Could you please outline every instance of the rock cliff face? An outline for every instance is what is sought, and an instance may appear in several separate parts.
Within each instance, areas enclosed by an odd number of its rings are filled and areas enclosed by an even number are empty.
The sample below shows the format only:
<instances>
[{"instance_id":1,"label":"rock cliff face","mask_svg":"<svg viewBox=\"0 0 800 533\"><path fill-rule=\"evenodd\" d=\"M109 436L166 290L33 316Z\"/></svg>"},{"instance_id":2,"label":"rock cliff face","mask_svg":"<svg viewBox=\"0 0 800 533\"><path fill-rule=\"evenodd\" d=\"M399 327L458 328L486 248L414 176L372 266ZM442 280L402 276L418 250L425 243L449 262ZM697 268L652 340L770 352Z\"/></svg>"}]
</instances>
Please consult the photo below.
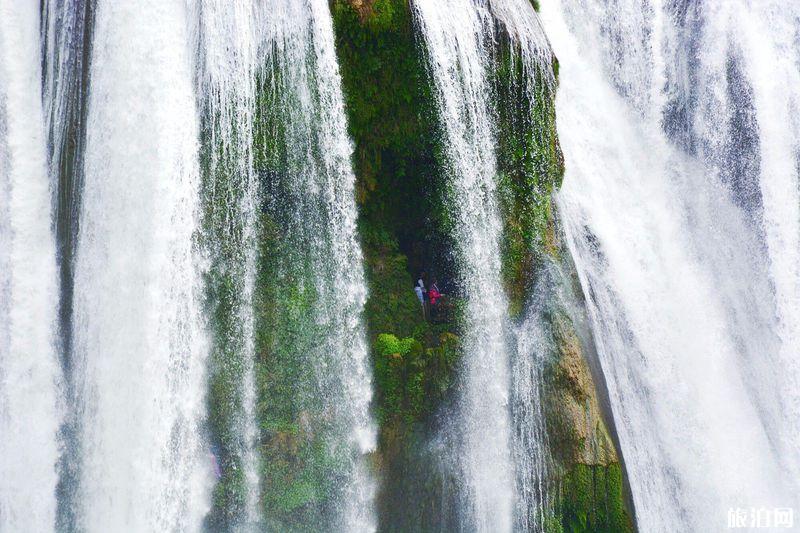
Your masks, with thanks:
<instances>
[{"instance_id":1,"label":"rock cliff face","mask_svg":"<svg viewBox=\"0 0 800 533\"><path fill-rule=\"evenodd\" d=\"M366 317L371 345L375 390L375 410L379 424L379 447L373 460L381 482L378 508L381 531L431 530L454 524L455 507L444 496L449 479L437 468L433 430L451 398L459 351L458 306L443 323L427 322L411 288L421 270L440 280L453 279L452 244L445 229L447 214L441 199L443 186L438 160L441 147L430 83L407 0L332 0L332 6L350 130L354 143L360 214L359 228L363 243L369 289ZM544 361L542 401L552 465L549 483L555 519L546 526L553 531L631 531L631 518L623 499L623 470L603 412L598 389L587 358L593 353L590 337L579 330L583 311L579 297L563 297L578 293L552 200L563 176L563 161L555 129L554 91L542 90L533 105L510 105L525 96L511 81L520 62L503 56L499 48L497 79L493 80L498 100L498 151L501 204L504 219L503 278L512 313L521 324L546 272L554 268L562 274L547 293L543 319L551 348ZM519 117L520 109L532 109L532 116ZM520 124L532 124L536 127L520 130Z\"/></svg>"},{"instance_id":2,"label":"rock cliff face","mask_svg":"<svg viewBox=\"0 0 800 533\"><path fill-rule=\"evenodd\" d=\"M550 474L556 481L551 490L554 494L554 508L559 522L558 527L547 528L557 531L633 531L632 508L627 497L628 490L624 482L624 473L604 396L605 392L602 376L591 367L595 356L591 337L585 325L584 311L580 297L576 295L574 274L567 260L560 265L560 273L567 273L567 279L562 277L557 290L548 293L550 309L546 316L547 329L552 341L553 350L543 369L543 400L548 446L554 468Z\"/></svg>"},{"instance_id":3,"label":"rock cliff face","mask_svg":"<svg viewBox=\"0 0 800 533\"><path fill-rule=\"evenodd\" d=\"M554 320L553 326L558 348L558 356L553 362L545 376L548 390L546 397L546 409L549 435L553 446L551 452L563 464L582 464L606 466L618 462L615 448L604 422L596 393L597 389L583 353L580 339L571 324L561 316Z\"/></svg>"}]
</instances>

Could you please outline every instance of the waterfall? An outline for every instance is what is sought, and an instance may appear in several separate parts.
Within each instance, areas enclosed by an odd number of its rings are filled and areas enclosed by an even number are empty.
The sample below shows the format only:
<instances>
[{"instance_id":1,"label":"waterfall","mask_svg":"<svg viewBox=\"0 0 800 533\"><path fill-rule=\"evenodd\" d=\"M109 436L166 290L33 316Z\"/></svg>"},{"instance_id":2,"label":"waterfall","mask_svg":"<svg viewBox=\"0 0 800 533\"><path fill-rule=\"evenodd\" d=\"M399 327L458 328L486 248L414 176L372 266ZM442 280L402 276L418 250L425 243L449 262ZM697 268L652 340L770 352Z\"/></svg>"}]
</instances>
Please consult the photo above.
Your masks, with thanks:
<instances>
[{"instance_id":1,"label":"waterfall","mask_svg":"<svg viewBox=\"0 0 800 533\"><path fill-rule=\"evenodd\" d=\"M540 405L540 370L546 348L534 308L531 320L512 331L506 299L502 295L500 242L503 230L497 201L496 110L495 93L489 81L496 64L492 49L501 40L508 48L511 62L522 60L522 78L508 81L522 84L531 109L520 109L521 117L533 117L533 104L542 93L542 83L552 88L551 54L542 27L530 3L513 0L450 0L442 2L415 0L412 7L425 43L445 140L444 152L449 207L455 239L460 286L466 298L463 381L456 428L450 430L462 444L455 462L460 473L464 502L461 520L466 529L505 531L518 527L529 530L543 527L545 508L544 489L546 445ZM523 129L532 127L530 120L522 119ZM498 30L503 32L505 40L499 38Z\"/></svg>"},{"instance_id":2,"label":"waterfall","mask_svg":"<svg viewBox=\"0 0 800 533\"><path fill-rule=\"evenodd\" d=\"M520 57L523 63L523 80L531 105L535 100L535 93L541 89L544 80L546 87L551 88L554 82L551 65L552 53L544 30L537 14L530 3L518 0L492 0L490 4L492 13L496 19L503 27L510 41L511 48L519 51Z\"/></svg>"},{"instance_id":3,"label":"waterfall","mask_svg":"<svg viewBox=\"0 0 800 533\"><path fill-rule=\"evenodd\" d=\"M546 317L556 315L558 306L565 304L563 275L560 268L548 260L536 270L536 281L525 304L524 318L513 329L514 344L511 359L510 404L513 428L511 448L515 480L515 514L514 531L545 531L547 521L554 519L553 494L555 487L545 422L543 370L555 351L553 327ZM538 16L529 2L514 0L492 0L489 6L505 38L498 39L501 45L507 46L511 64L521 62L519 70L511 69L511 79L506 82L521 87L510 99L501 102L516 118L511 122L517 125L512 134L520 138L529 135L537 139L548 139L541 144L550 145L548 122L543 112L555 89L550 46ZM526 157L539 163L533 164L537 185L548 179L547 161L528 144ZM540 197L547 198L543 190L538 189Z\"/></svg>"},{"instance_id":4,"label":"waterfall","mask_svg":"<svg viewBox=\"0 0 800 533\"><path fill-rule=\"evenodd\" d=\"M452 214L461 284L466 297L463 384L455 432L463 447L457 460L466 500L461 520L465 528L483 531L510 531L512 523L513 493L513 470L510 453L509 380L509 353L507 343L508 310L501 294L499 241L502 229L495 194L496 165L488 74L491 39L487 29L491 15L485 3L462 0L415 0L413 10L425 42L445 138L445 155L448 172L448 202Z\"/></svg>"},{"instance_id":5,"label":"waterfall","mask_svg":"<svg viewBox=\"0 0 800 533\"><path fill-rule=\"evenodd\" d=\"M373 501L376 489L366 462L366 454L375 450L376 432L369 409L372 397L370 364L362 315L367 296L363 260L356 227L355 177L351 162L353 148L348 133L330 9L327 0L270 0L266 6L266 58L262 134L266 171L263 178L268 182L267 215L280 230L282 243L261 252L274 255L269 275L277 286L280 317L274 326L281 346L270 345L273 360L297 377L290 398L286 400L307 438L319 441L325 454L325 471L309 459L309 475L324 480L328 508L313 510L321 515L314 527L345 531L374 531ZM273 421L282 407L272 406L268 418ZM278 485L271 490L286 490Z\"/></svg>"},{"instance_id":6,"label":"waterfall","mask_svg":"<svg viewBox=\"0 0 800 533\"><path fill-rule=\"evenodd\" d=\"M68 407L60 434L62 450L59 466L57 529L70 531L76 528L76 504L74 500L78 479L80 455L80 420L76 409L72 409L77 399L71 372L72 354L72 313L75 243L77 238L83 173L83 153L85 146L86 101L88 97L90 50L93 2L83 2L79 0L48 0L42 4L42 34L43 97L49 153L49 171L53 203L60 289L58 334L62 368L65 378L64 393Z\"/></svg>"},{"instance_id":7,"label":"waterfall","mask_svg":"<svg viewBox=\"0 0 800 533\"><path fill-rule=\"evenodd\" d=\"M707 531L723 529L737 510L798 508L800 450L798 446L800 353L800 191L798 177L800 80L797 43L799 7L783 2L652 2L625 0L614 4L592 0L562 0L544 3L543 21L562 65L557 103L558 127L568 169L558 203L586 298L630 482L640 531Z\"/></svg>"},{"instance_id":8,"label":"waterfall","mask_svg":"<svg viewBox=\"0 0 800 533\"><path fill-rule=\"evenodd\" d=\"M0 529L10 531L46 531L55 527L57 464L59 456L57 433L62 419L61 376L56 347L58 289L49 182L47 173L46 144L41 97L41 75L38 2L0 1L0 436Z\"/></svg>"},{"instance_id":9,"label":"waterfall","mask_svg":"<svg viewBox=\"0 0 800 533\"><path fill-rule=\"evenodd\" d=\"M97 3L92 59L84 177L75 268L73 380L78 384L78 406L82 417L79 525L85 531L178 531L199 529L209 504L210 468L200 435L204 409L206 343L200 317L201 279L193 241L199 220L198 115L195 102L192 15L183 4L152 1L130 4L106 0Z\"/></svg>"},{"instance_id":10,"label":"waterfall","mask_svg":"<svg viewBox=\"0 0 800 533\"><path fill-rule=\"evenodd\" d=\"M256 273L256 207L259 193L254 173L252 156L256 79L260 34L257 4L249 0L226 1L204 0L200 6L201 93L204 115L204 177L202 191L204 214L204 244L206 260L211 264L206 278L208 307L211 311L210 328L214 334L214 348L211 360L211 427L222 472L216 511L221 517L212 521L217 525L240 526L248 523L252 528L260 522L258 463L255 447L258 434L255 415L254 334L253 296ZM225 487L238 487L234 492Z\"/></svg>"}]
</instances>

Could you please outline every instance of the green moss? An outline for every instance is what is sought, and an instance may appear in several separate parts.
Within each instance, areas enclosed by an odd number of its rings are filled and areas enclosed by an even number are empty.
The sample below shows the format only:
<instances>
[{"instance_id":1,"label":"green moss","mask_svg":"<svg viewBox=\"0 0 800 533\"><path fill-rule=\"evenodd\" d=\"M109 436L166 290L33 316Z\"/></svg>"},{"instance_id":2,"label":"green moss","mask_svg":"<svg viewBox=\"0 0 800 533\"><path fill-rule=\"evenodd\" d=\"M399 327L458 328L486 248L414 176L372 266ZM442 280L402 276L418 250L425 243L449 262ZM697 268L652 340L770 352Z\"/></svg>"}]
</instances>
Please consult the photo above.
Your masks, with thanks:
<instances>
[{"instance_id":1,"label":"green moss","mask_svg":"<svg viewBox=\"0 0 800 533\"><path fill-rule=\"evenodd\" d=\"M578 464L565 474L562 482L560 506L561 529L554 529L550 531L562 531L572 533L592 532L597 533L621 533L634 531L632 522L624 507L622 485L622 472L619 463L614 463L607 466Z\"/></svg>"},{"instance_id":2,"label":"green moss","mask_svg":"<svg viewBox=\"0 0 800 533\"><path fill-rule=\"evenodd\" d=\"M528 88L527 77L519 51L510 46L502 38L493 79L498 99L498 141L499 193L504 225L502 249L504 283L509 299L511 316L519 316L545 254L555 256L559 252L555 237L553 195L563 179L563 158L557 136L555 117L555 91L544 72L534 73L536 81L532 95Z\"/></svg>"},{"instance_id":3,"label":"green moss","mask_svg":"<svg viewBox=\"0 0 800 533\"><path fill-rule=\"evenodd\" d=\"M357 194L363 226L387 232L408 258L408 267L414 270L424 268L426 259L440 263L436 253L447 239L436 219L441 187L436 159L439 140L436 112L423 54L415 36L411 12L407 0L376 0L365 17L346 0L334 0L333 11L337 46L347 110L349 133L355 144L354 163L357 179ZM364 242L368 254L370 242Z\"/></svg>"},{"instance_id":4,"label":"green moss","mask_svg":"<svg viewBox=\"0 0 800 533\"><path fill-rule=\"evenodd\" d=\"M362 7L360 15L361 21L363 25L373 31L392 31L403 24L407 12L405 0L366 0L362 2Z\"/></svg>"},{"instance_id":5,"label":"green moss","mask_svg":"<svg viewBox=\"0 0 800 533\"><path fill-rule=\"evenodd\" d=\"M414 151L431 140L425 113L430 110L430 90L426 81L425 67L415 41L411 16L406 0L376 0L372 14L365 22L347 0L335 0L333 12L338 52L347 106L350 132L357 145L356 153L359 178L362 182L361 197L374 190L378 176L373 171L380 170L380 150L388 149L399 155L396 161L403 169Z\"/></svg>"},{"instance_id":6,"label":"green moss","mask_svg":"<svg viewBox=\"0 0 800 533\"><path fill-rule=\"evenodd\" d=\"M385 229L374 227L362 221L360 232L362 237L369 297L364 310L371 339L381 332L392 333L400 337L421 336L426 331L428 326L424 319L421 306L412 288L413 282L408 267L407 256L400 251L396 238Z\"/></svg>"},{"instance_id":7,"label":"green moss","mask_svg":"<svg viewBox=\"0 0 800 533\"><path fill-rule=\"evenodd\" d=\"M436 157L439 139L434 103L424 57L415 36L411 11L407 0L369 0L359 3L358 10L350 0L333 0L333 12L337 46L346 101L350 134L355 143L355 165L360 216L359 228L364 252L369 295L365 310L373 357L378 411L380 420L417 420L432 409L435 401L425 396L426 391L443 388L441 375L425 376L429 350L443 350L442 333L455 333L453 325L434 326L425 321L413 288L416 273L432 263L445 271L447 240L441 222L441 186ZM406 343L395 360L385 359L386 349L379 334L390 334ZM450 350L454 336L444 343ZM444 367L436 371L453 371Z\"/></svg>"},{"instance_id":8,"label":"green moss","mask_svg":"<svg viewBox=\"0 0 800 533\"><path fill-rule=\"evenodd\" d=\"M391 334L379 334L373 345L374 355L374 367L378 409L378 417L383 426L391 424L396 430L398 422L402 424L413 424L433 412L449 389L455 364L458 358L459 340L454 334L445 333L440 336L438 346L426 349L417 339L409 338L399 339Z\"/></svg>"}]
</instances>

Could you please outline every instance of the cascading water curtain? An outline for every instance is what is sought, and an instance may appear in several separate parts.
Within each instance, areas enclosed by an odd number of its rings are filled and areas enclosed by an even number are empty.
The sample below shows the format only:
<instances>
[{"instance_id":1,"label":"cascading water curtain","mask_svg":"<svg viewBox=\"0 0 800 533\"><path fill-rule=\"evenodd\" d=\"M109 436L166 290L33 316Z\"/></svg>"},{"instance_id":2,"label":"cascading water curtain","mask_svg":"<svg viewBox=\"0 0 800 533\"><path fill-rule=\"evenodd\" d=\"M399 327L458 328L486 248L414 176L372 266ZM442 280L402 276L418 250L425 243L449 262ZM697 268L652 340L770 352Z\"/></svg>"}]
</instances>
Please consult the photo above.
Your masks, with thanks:
<instances>
[{"instance_id":1,"label":"cascading water curtain","mask_svg":"<svg viewBox=\"0 0 800 533\"><path fill-rule=\"evenodd\" d=\"M195 102L192 15L184 4L153 1L132 4L102 0L96 5L83 187L75 268L73 381L77 384L81 434L78 525L84 531L198 531L208 508L211 471L200 430L204 415L206 341L201 322L201 278L193 242L199 223L198 115Z\"/></svg>"},{"instance_id":2,"label":"cascading water curtain","mask_svg":"<svg viewBox=\"0 0 800 533\"><path fill-rule=\"evenodd\" d=\"M52 529L56 513L57 462L59 457L58 431L63 417L61 374L56 348L58 287L54 236L51 230L51 196L47 171L46 144L41 96L40 32L38 3L3 0L0 4L0 477L0 531L46 531Z\"/></svg>"},{"instance_id":3,"label":"cascading water curtain","mask_svg":"<svg viewBox=\"0 0 800 533\"><path fill-rule=\"evenodd\" d=\"M44 70L42 80L46 131L49 137L48 146L50 183L53 196L54 221L59 275L58 330L58 346L64 377L64 395L68 406L60 433L61 456L59 462L59 481L56 495L58 503L56 526L58 530L71 531L77 527L76 503L75 499L80 461L80 418L75 409L68 408L77 404L72 372L72 330L74 259L80 210L85 142L92 25L94 2L79 0L49 0L43 2L41 15L42 63Z\"/></svg>"},{"instance_id":4,"label":"cascading water curtain","mask_svg":"<svg viewBox=\"0 0 800 533\"><path fill-rule=\"evenodd\" d=\"M327 0L270 0L265 4L266 58L260 102L259 170L268 193L265 199L262 257L264 317L258 331L266 331L259 348L264 406L260 414L265 450L265 500L272 513L266 520L277 529L297 528L342 531L374 531L373 500L377 489L368 471L367 454L376 447L376 433L370 411L371 375L362 312L367 298L362 254L356 231L355 176L351 165L352 147L348 132L330 9ZM289 455L287 468L286 439L295 439L297 451ZM304 505L286 506L287 494ZM286 390L285 380L292 380L292 390Z\"/></svg>"},{"instance_id":5,"label":"cascading water curtain","mask_svg":"<svg viewBox=\"0 0 800 533\"><path fill-rule=\"evenodd\" d=\"M800 190L798 178L800 139L799 5L785 2L652 2L625 0L610 7L602 1L561 0L543 3L543 21L562 65L557 122L568 168L559 204L586 297L632 491L638 525L641 531L715 531L730 527L780 527L788 509L800 506L800 387Z\"/></svg>"},{"instance_id":6,"label":"cascading water curtain","mask_svg":"<svg viewBox=\"0 0 800 533\"><path fill-rule=\"evenodd\" d=\"M209 375L209 424L212 437L211 455L218 468L213 509L207 522L210 527L219 529L254 528L261 522L259 476L256 449L258 433L255 416L254 339L253 297L256 272L256 209L259 193L253 168L253 117L255 106L255 77L259 40L257 3L250 0L203 0L200 5L199 32L201 99L203 110L202 160L203 250L209 267L206 276L206 311L213 344Z\"/></svg>"},{"instance_id":7,"label":"cascading water curtain","mask_svg":"<svg viewBox=\"0 0 800 533\"><path fill-rule=\"evenodd\" d=\"M508 335L508 311L501 281L500 241L502 229L495 193L496 166L492 107L488 75L493 22L486 3L472 0L414 0L413 11L425 43L444 135L445 167L448 171L448 202L456 243L460 285L466 298L462 392L454 427L449 430L460 441L460 449L452 450L457 456L450 458L459 472L462 528L483 531L510 531L513 523L514 489L512 457L510 449L511 423L508 406L510 381Z\"/></svg>"},{"instance_id":8,"label":"cascading water curtain","mask_svg":"<svg viewBox=\"0 0 800 533\"><path fill-rule=\"evenodd\" d=\"M497 121L502 117L511 123L518 145L525 146L524 137L541 135L531 129L539 118L534 108L554 86L550 47L532 5L515 0L437 2L418 0L412 6L427 49L444 135L445 167L448 173L448 201L457 248L460 284L466 296L464 365L457 426L449 430L463 446L451 460L460 474L461 519L463 528L491 531L541 530L550 511L545 500L546 456L546 437L540 404L541 366L549 346L530 320L511 331L509 313L501 281L501 242L503 230L498 205ZM518 87L502 90L513 96L501 100L488 78L495 76L503 58L508 60L510 79L505 81ZM546 174L549 169L532 165L522 171ZM493 49L500 42L508 48L498 55ZM534 301L530 314L536 315L538 308Z\"/></svg>"},{"instance_id":9,"label":"cascading water curtain","mask_svg":"<svg viewBox=\"0 0 800 533\"><path fill-rule=\"evenodd\" d=\"M508 132L505 139L498 139L500 153L498 164L501 172L521 173L520 181L536 184L535 193L523 199L529 213L547 213L549 204L528 205L537 198L549 199L548 189L559 156L552 140L554 123L551 102L556 86L553 71L553 55L539 19L530 2L517 0L493 0L489 5L496 22L498 50L495 68L507 67L509 79L498 80L501 86L495 88L498 109L496 118ZM556 519L551 496L556 492L549 450L543 403L544 368L555 349L552 327L548 320L557 305L563 305L560 268L548 262L525 274L535 276L536 281L524 306L523 318L517 321L513 329L514 347L511 357L510 405L513 428L511 445L515 483L514 531L545 531L546 525ZM519 220L527 232L534 233L535 222L530 218ZM542 247L544 243L525 242L527 247Z\"/></svg>"}]
</instances>

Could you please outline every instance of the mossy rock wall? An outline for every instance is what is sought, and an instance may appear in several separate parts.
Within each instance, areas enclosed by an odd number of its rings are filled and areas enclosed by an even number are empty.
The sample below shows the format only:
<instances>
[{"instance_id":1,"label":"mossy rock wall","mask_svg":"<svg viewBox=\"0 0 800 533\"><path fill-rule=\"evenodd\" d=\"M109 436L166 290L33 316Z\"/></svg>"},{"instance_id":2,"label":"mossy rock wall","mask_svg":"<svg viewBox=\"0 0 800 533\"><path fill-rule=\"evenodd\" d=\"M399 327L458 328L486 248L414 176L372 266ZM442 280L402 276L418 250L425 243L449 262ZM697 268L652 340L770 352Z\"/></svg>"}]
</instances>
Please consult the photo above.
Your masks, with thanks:
<instances>
[{"instance_id":1,"label":"mossy rock wall","mask_svg":"<svg viewBox=\"0 0 800 533\"><path fill-rule=\"evenodd\" d=\"M596 387L592 375L585 359L581 342L569 318L564 313L556 313L551 318L557 356L545 370L546 393L545 398L545 409L548 425L548 433L554 458L562 465L583 464L606 466L619 461L612 441L606 428L595 391Z\"/></svg>"},{"instance_id":2,"label":"mossy rock wall","mask_svg":"<svg viewBox=\"0 0 800 533\"><path fill-rule=\"evenodd\" d=\"M548 318L554 349L553 355L544 369L544 384L543 397L545 421L557 487L554 511L559 521L547 529L553 532L634 532L632 513L625 496L624 471L607 423L609 413L603 412L598 396L598 386L587 362L591 339L580 336L572 317L560 303L554 301L555 305ZM580 307L571 309L571 313L582 312Z\"/></svg>"},{"instance_id":3,"label":"mossy rock wall","mask_svg":"<svg viewBox=\"0 0 800 533\"><path fill-rule=\"evenodd\" d=\"M370 294L365 312L372 349L376 413L380 425L379 448L374 461L382 482L378 501L379 527L381 531L429 531L456 526L455 505L446 500L447 475L438 471L430 441L450 399L459 352L459 331L455 324L433 325L425 321L411 286L418 273L436 265L439 278L454 274L442 199L441 136L424 55L407 0L331 0L351 136L354 141L361 232ZM521 62L512 49L500 43L492 86L497 101L499 194L504 226L502 249L504 283L513 317L522 318L543 265L561 261L565 252L552 198L563 180L564 164L555 127L555 85L542 83L538 92L529 95L522 81ZM553 444L555 521L547 525L551 531L631 531L633 525L623 503L622 469L597 399L596 386L585 359L587 350L566 313L551 313L549 317L555 351L545 372L544 402L548 430ZM539 73L543 81L551 73Z\"/></svg>"},{"instance_id":4,"label":"mossy rock wall","mask_svg":"<svg viewBox=\"0 0 800 533\"><path fill-rule=\"evenodd\" d=\"M442 190L437 154L439 136L431 88L407 0L333 0L332 7L350 131L355 144L354 165L357 177L357 198L360 209L359 231L361 235L369 292L365 313L373 363L373 380L375 384L375 411L379 424L379 448L374 461L381 484L377 504L380 531L415 531L438 530L447 525L441 503L441 482L435 468L435 458L426 453L425 446L434 433L433 416L450 393L460 349L459 332L453 323L433 324L423 318L423 310L413 290L414 281L422 270L441 279L452 277L449 236L441 230Z\"/></svg>"},{"instance_id":5,"label":"mossy rock wall","mask_svg":"<svg viewBox=\"0 0 800 533\"><path fill-rule=\"evenodd\" d=\"M561 530L566 533L581 532L606 533L619 533L633 530L631 520L620 496L623 491L623 474L620 464L615 462L608 465L597 465L577 464L564 477L562 481L558 510L561 516Z\"/></svg>"},{"instance_id":6,"label":"mossy rock wall","mask_svg":"<svg viewBox=\"0 0 800 533\"><path fill-rule=\"evenodd\" d=\"M372 461L381 484L377 504L380 531L448 531L458 528L458 503L449 500L451 479L439 461L443 454L431 443L452 399L461 349L458 317L436 325L425 319L411 286L421 270L441 279L454 279L453 244L446 228L441 138L431 84L408 0L331 0L350 134L354 142L359 224L369 296L364 310L373 366L374 411L379 427L378 449ZM287 237L292 231L274 205L259 205L259 250L255 291L257 414L260 436L262 506L270 528L287 532L335 529L327 520L335 503L336 483L328 474L337 458L323 437L327 428L313 390L298 391L294 384L313 382L304 353L324 331L314 330L312 309L316 296L308 267L294 251L299 245ZM502 247L503 279L513 317L522 318L544 264L560 261L565 253L552 199L563 178L563 161L555 129L554 85L543 84L533 96L524 90L519 58L501 42L492 87L497 100L499 189L504 232ZM627 531L633 528L622 499L623 473L597 399L596 386L586 363L586 347L568 316L556 312L549 315L555 351L545 373L544 406L554 462L556 519L547 525L551 531ZM214 509L206 525L213 530L237 529L245 508L245 485L234 424L241 410L238 332L235 321L240 280L241 249L217 249L207 297L214 336L209 399L209 430L223 473L214 490ZM279 186L281 169L280 120L259 114L253 155L258 175L267 188ZM219 221L225 202L206 206L205 223L211 232L242 232ZM270 91L260 91L259 110L270 109ZM219 180L233 179L234 171L221 166Z\"/></svg>"}]
</instances>

